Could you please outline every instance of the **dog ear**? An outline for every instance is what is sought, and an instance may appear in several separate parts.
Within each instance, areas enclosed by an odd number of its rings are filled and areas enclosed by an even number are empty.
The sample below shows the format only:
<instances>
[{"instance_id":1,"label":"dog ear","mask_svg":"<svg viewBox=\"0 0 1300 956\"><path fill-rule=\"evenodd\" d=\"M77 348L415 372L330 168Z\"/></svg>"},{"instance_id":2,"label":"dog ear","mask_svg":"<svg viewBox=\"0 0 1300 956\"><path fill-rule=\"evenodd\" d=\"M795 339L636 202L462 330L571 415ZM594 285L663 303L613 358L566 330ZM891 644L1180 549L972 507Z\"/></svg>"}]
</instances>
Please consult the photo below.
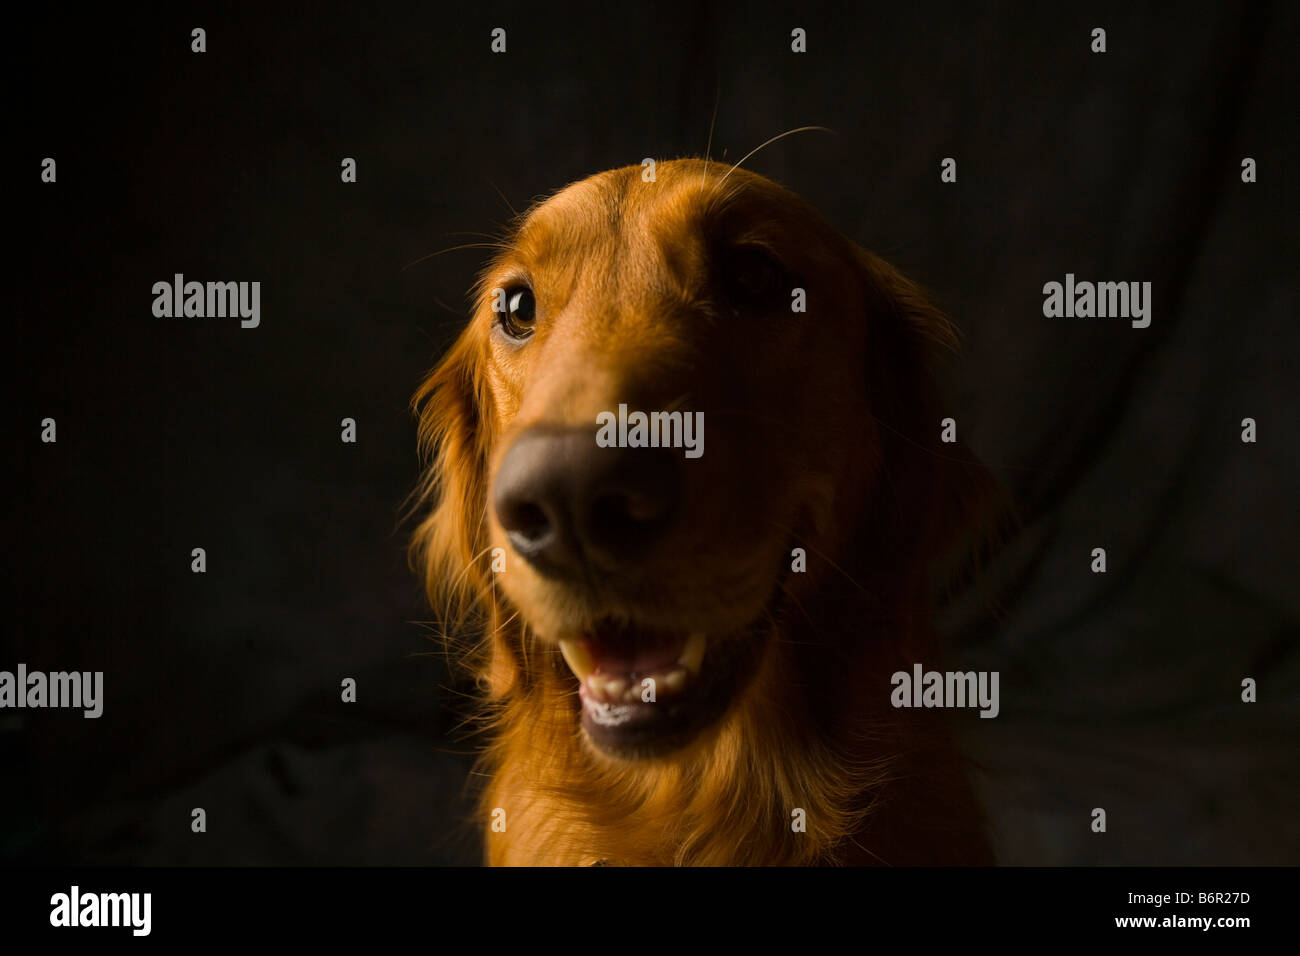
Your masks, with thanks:
<instances>
[{"instance_id":1,"label":"dog ear","mask_svg":"<svg viewBox=\"0 0 1300 956\"><path fill-rule=\"evenodd\" d=\"M417 390L410 404L418 417L419 450L425 467L420 484L413 494L412 512L424 514L411 539L409 555L413 569L421 574L432 607L443 610L443 626L449 633L466 622L466 618L480 610L481 597L492 589L483 559L486 546L486 512L491 416L485 413L490 399L481 371L481 343L472 326L464 331Z\"/></svg>"},{"instance_id":2,"label":"dog ear","mask_svg":"<svg viewBox=\"0 0 1300 956\"><path fill-rule=\"evenodd\" d=\"M413 495L412 512L425 514L411 538L409 555L413 568L421 573L431 606L439 612L444 639L461 647L456 662L467 670L491 699L502 700L518 683L522 675L495 587L487 526L490 451L495 440L495 419L491 411L491 394L484 371L486 346L481 339L482 323L471 323L412 397L412 406L419 418L419 447L426 469ZM469 642L457 641L466 630L474 635ZM484 631L491 639L479 640Z\"/></svg>"},{"instance_id":3,"label":"dog ear","mask_svg":"<svg viewBox=\"0 0 1300 956\"><path fill-rule=\"evenodd\" d=\"M855 246L861 270L868 315L868 397L879 428L882 458L880 492L886 499L877 513L883 521L893 523L899 546L921 567L931 567L944 582L963 570L968 558L992 543L992 530L1003 507L999 485L961 438L957 423L945 430L944 419L957 419L937 382L942 359L957 352L961 340L956 326L935 306L923 289L878 256Z\"/></svg>"}]
</instances>

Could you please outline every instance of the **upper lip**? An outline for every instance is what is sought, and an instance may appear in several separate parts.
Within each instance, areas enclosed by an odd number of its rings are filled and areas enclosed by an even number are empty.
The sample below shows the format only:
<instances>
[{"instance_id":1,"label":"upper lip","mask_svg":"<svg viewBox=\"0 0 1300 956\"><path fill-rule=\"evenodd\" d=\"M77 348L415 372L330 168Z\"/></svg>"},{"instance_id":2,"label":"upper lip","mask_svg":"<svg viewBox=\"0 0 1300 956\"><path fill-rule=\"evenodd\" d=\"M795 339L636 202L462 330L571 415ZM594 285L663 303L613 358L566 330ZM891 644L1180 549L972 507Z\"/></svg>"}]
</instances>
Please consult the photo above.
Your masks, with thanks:
<instances>
[{"instance_id":1,"label":"upper lip","mask_svg":"<svg viewBox=\"0 0 1300 956\"><path fill-rule=\"evenodd\" d=\"M608 642L589 635L559 640L560 650L566 662L581 682L597 671L608 674L625 674L634 676L683 668L691 679L697 676L701 669L708 638L701 632L682 634L678 640L660 641L652 648L638 648L633 645L611 648Z\"/></svg>"}]
</instances>

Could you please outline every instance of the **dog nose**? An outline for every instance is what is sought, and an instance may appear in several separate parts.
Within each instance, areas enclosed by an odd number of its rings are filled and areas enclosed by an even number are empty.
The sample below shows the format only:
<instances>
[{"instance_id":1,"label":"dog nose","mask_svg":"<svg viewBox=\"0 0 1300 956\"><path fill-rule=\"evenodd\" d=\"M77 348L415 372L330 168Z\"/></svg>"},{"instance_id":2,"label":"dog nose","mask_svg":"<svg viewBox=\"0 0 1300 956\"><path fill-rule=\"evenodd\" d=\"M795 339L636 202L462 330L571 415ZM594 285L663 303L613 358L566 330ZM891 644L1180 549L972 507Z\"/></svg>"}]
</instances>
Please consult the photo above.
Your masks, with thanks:
<instances>
[{"instance_id":1,"label":"dog nose","mask_svg":"<svg viewBox=\"0 0 1300 956\"><path fill-rule=\"evenodd\" d=\"M535 426L521 433L500 463L494 482L493 503L498 519L516 552L541 572L550 576L581 576L585 562L594 570L619 570L636 566L677 519L683 490L681 451L667 448L632 448L597 446L594 429Z\"/></svg>"}]
</instances>

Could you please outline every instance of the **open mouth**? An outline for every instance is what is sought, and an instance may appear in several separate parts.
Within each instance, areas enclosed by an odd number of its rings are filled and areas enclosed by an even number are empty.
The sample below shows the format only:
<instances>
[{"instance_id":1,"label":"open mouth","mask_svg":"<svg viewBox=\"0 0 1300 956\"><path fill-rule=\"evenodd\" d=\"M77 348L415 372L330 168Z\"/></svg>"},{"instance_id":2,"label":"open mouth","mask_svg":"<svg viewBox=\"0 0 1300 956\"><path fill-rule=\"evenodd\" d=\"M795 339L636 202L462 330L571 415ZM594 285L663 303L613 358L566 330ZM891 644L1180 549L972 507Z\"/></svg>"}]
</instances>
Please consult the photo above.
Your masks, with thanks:
<instances>
[{"instance_id":1,"label":"open mouth","mask_svg":"<svg viewBox=\"0 0 1300 956\"><path fill-rule=\"evenodd\" d=\"M683 746L723 713L747 670L742 663L754 655L737 653L738 642L712 643L704 633L660 630L637 625L603 622L585 633L559 642L561 653L578 680L583 726L592 743L610 755L633 758L659 755Z\"/></svg>"}]
</instances>

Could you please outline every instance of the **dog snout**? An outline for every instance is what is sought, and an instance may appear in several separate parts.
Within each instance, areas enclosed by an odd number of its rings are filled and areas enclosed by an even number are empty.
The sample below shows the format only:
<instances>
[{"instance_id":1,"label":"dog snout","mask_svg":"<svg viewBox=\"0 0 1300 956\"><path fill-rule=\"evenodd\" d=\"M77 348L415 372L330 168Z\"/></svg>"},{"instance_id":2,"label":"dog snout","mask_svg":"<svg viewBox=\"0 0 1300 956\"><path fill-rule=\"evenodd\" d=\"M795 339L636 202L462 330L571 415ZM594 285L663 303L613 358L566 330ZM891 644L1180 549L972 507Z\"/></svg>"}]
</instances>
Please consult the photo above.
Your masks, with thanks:
<instances>
[{"instance_id":1,"label":"dog snout","mask_svg":"<svg viewBox=\"0 0 1300 956\"><path fill-rule=\"evenodd\" d=\"M519 435L501 461L493 486L494 511L514 550L540 572L552 577L581 577L587 571L627 571L639 567L680 518L683 483L680 450L648 447L600 447L593 429L534 426Z\"/></svg>"}]
</instances>

